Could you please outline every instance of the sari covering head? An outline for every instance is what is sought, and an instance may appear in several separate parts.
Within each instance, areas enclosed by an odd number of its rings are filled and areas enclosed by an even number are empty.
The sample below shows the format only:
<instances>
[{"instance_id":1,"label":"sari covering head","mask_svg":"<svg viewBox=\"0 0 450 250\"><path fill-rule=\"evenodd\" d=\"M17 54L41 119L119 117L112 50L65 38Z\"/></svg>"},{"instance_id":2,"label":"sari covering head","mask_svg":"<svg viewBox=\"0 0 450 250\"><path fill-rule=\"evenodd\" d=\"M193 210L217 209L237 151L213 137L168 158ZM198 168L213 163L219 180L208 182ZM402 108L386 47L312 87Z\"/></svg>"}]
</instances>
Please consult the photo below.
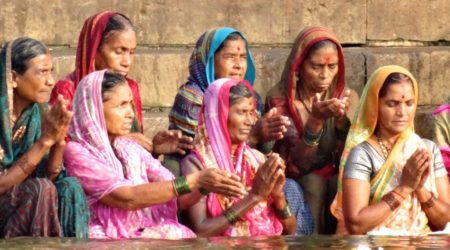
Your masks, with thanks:
<instances>
[{"instance_id":1,"label":"sari covering head","mask_svg":"<svg viewBox=\"0 0 450 250\"><path fill-rule=\"evenodd\" d=\"M201 35L197 42L189 62L189 74L188 81L180 87L179 91L175 99L174 104L170 112L169 117L170 123L169 127L172 129L179 129L188 135L194 137L197 125L198 113L202 104L203 98L203 94L210 84L215 80L214 63L214 56L219 48L230 34L235 32L239 34L246 44L247 56L247 70L244 79L253 85L255 78L255 68L252 56L245 37L238 31L232 28L226 27L211 29Z\"/></svg>"},{"instance_id":2,"label":"sari covering head","mask_svg":"<svg viewBox=\"0 0 450 250\"><path fill-rule=\"evenodd\" d=\"M308 27L301 31L295 40L291 51L286 62L281 78L277 85L272 88L267 95L268 105L272 107L283 107L285 115L291 117L300 135L303 135L303 123L300 115L294 104L294 100L299 98L300 85L299 68L307 57L312 46L321 41L328 40L334 43L336 46L338 54L338 72L334 82L327 91L326 98L340 97L345 89L345 70L343 50L335 34L323 27Z\"/></svg>"},{"instance_id":3,"label":"sari covering head","mask_svg":"<svg viewBox=\"0 0 450 250\"><path fill-rule=\"evenodd\" d=\"M115 15L121 15L125 17L123 14L116 12L108 11L104 11L93 15L86 19L80 34L77 49L75 64L75 70L64 78L58 81L53 90L49 101L52 105L56 101L58 94L64 95L65 99L70 100L69 109L72 109L72 101L75 90L83 77L92 72L99 69L95 69L95 58L99 49L103 34L111 17ZM140 96L138 83L134 80L127 77L128 83L132 92L135 109L136 119L133 125L132 132L142 132L143 127L142 116L142 105Z\"/></svg>"},{"instance_id":4,"label":"sari covering head","mask_svg":"<svg viewBox=\"0 0 450 250\"><path fill-rule=\"evenodd\" d=\"M69 173L78 178L86 194L91 213L90 228L90 237L97 238L131 238L135 237L164 238L174 239L196 237L191 231L177 222L177 206L176 199L160 204L133 211L109 206L99 201L116 189L125 186L134 186L148 183L172 180L174 176L166 169L144 149L133 141L125 138L116 138L112 146L109 140L103 110L103 104L101 91L105 70L91 73L82 80L76 90L74 101L74 113L69 130L70 140L65 149L64 158Z\"/></svg>"},{"instance_id":5,"label":"sari covering head","mask_svg":"<svg viewBox=\"0 0 450 250\"><path fill-rule=\"evenodd\" d=\"M227 123L228 119L229 105L229 98L230 88L240 83L242 83L253 92L251 85L247 81L243 81L227 79L220 79L213 82L206 91L204 97L204 102L199 117L198 133L194 143L194 148L192 152L202 163L204 168L218 168L239 175L248 189L252 187L253 179L258 168L265 160L263 155L255 150L253 150L243 142L239 144L234 152L232 152L232 145ZM271 205L272 200L260 202L226 230L223 235L229 236L281 235L283 228L281 223L275 215ZM212 193L207 196L207 213L208 217L214 217L221 216L223 212L234 204L240 200ZM232 158L236 159L234 164Z\"/></svg>"},{"instance_id":6,"label":"sari covering head","mask_svg":"<svg viewBox=\"0 0 450 250\"><path fill-rule=\"evenodd\" d=\"M331 208L332 213L338 220L338 234L347 234L342 208L342 186L344 169L346 166L347 159L351 151L354 147L367 140L375 131L378 122L379 92L388 76L392 73L401 73L407 75L412 81L415 94L416 106L418 99L418 86L416 80L409 71L399 66L392 65L381 67L374 72L369 79L363 91L362 96L350 129L342 156L339 169L338 192ZM409 128L400 134L388 157L379 170L370 181L370 198L369 205L378 203L384 195L392 190L399 185L403 168L410 156L420 147L426 148L427 147L419 136L414 133L414 125L412 122ZM428 220L420 205L418 198L413 192L401 204L384 222L377 226L374 230L387 229L398 231L406 231L410 234L415 235L422 234L430 230L427 226ZM435 172L432 163L430 169L430 174L426 181L424 187L438 196L435 184Z\"/></svg>"},{"instance_id":7,"label":"sari covering head","mask_svg":"<svg viewBox=\"0 0 450 250\"><path fill-rule=\"evenodd\" d=\"M449 179L450 179L450 96L446 103L440 106L435 110L434 110L432 114L435 120L434 138L433 138L439 147L444 161L444 164L447 170Z\"/></svg>"}]
</instances>

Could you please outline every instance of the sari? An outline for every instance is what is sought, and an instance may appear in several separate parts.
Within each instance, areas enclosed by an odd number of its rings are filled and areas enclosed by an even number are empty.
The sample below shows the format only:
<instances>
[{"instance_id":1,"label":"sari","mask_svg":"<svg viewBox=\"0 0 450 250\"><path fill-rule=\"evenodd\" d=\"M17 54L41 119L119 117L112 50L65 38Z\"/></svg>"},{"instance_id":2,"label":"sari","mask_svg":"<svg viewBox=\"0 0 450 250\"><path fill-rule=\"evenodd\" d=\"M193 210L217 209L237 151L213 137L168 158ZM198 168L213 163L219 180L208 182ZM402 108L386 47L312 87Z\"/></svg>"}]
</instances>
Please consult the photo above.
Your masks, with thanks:
<instances>
[{"instance_id":1,"label":"sari","mask_svg":"<svg viewBox=\"0 0 450 250\"><path fill-rule=\"evenodd\" d=\"M251 189L254 178L258 168L265 160L264 156L256 150L252 149L243 141L239 144L234 152L232 152L232 145L227 125L229 106L229 98L230 88L241 82L244 84L253 92L252 88L247 81L243 81L227 79L220 79L213 82L206 91L204 97L204 103L199 115L199 121L198 132L191 155L201 162L202 168L218 168L239 175L242 179L247 189ZM247 236L270 235L280 235L283 230L283 226L276 216L272 205L273 201L269 198L260 202L247 212L234 224L229 226L222 235L225 236ZM208 217L214 217L221 216L224 211L240 200L239 198L233 198L213 193L207 194L207 213ZM235 162L232 162L232 157L236 158Z\"/></svg>"},{"instance_id":2,"label":"sari","mask_svg":"<svg viewBox=\"0 0 450 250\"><path fill-rule=\"evenodd\" d=\"M432 114L434 118L434 138L435 143L439 146L444 162L444 164L447 170L449 179L450 181L450 96L446 103L440 106L435 110L434 110Z\"/></svg>"},{"instance_id":3,"label":"sari","mask_svg":"<svg viewBox=\"0 0 450 250\"><path fill-rule=\"evenodd\" d=\"M134 186L152 182L166 181L174 179L173 175L158 162L150 153L130 139L125 138L116 138L112 146L109 140L103 113L103 103L101 93L103 79L105 70L88 74L80 83L76 90L74 98L74 116L70 124L69 133L70 139L64 151L64 158L69 174L76 177L80 182L86 194L91 214L89 226L90 238L107 238L118 239L144 237L149 238L177 239L196 237L190 230L177 222L177 202L176 198L165 203L151 206L133 211L109 206L101 202L102 198L118 188L126 186Z\"/></svg>"},{"instance_id":4,"label":"sari","mask_svg":"<svg viewBox=\"0 0 450 250\"><path fill-rule=\"evenodd\" d=\"M51 104L55 103L59 94L69 101L68 109L72 110L72 102L76 88L83 77L96 70L95 67L95 58L99 48L102 37L108 22L111 17L116 14L123 15L119 13L110 11L104 11L93 15L85 21L79 37L75 62L75 70L57 82L51 94L49 103ZM128 77L126 77L129 86L132 92L136 118L133 124L132 132L142 132L143 130L142 105L138 83L134 80Z\"/></svg>"},{"instance_id":5,"label":"sari","mask_svg":"<svg viewBox=\"0 0 450 250\"><path fill-rule=\"evenodd\" d=\"M344 234L348 233L345 227L345 220L342 209L342 184L344 176L344 170L349 167L347 160L353 148L365 142L374 133L377 125L379 92L387 77L392 73L401 73L407 75L412 81L415 94L415 100L418 101L418 86L416 81L409 71L399 66L392 65L381 67L375 71L369 79L364 89L361 97L361 101L358 107L347 138L339 169L338 192L332 205L331 210L333 214L338 220L338 225L337 234ZM380 168L378 172L375 172L370 182L370 198L369 205L378 203L384 195L394 189L400 182L401 174L404 166L407 160L415 151L418 147L428 148L420 137L414 133L414 128L412 123L409 128L403 132L401 134L393 146L389 155ZM374 228L374 231L395 231L399 232L404 231L412 235L422 235L430 231L427 224L428 220L425 213L421 208L420 203L416 195L412 192L400 205L384 222ZM424 187L438 197L435 182L435 166L431 163L430 174L425 183Z\"/></svg>"},{"instance_id":6,"label":"sari","mask_svg":"<svg viewBox=\"0 0 450 250\"><path fill-rule=\"evenodd\" d=\"M0 195L0 237L9 238L19 236L62 236L62 231L61 226L58 220L58 199L55 186L49 179L30 177L23 182L12 187L11 189ZM4 46L0 54L0 104L2 112L0 116L0 177L6 177L8 173L8 169L24 154L29 150L34 143L40 138L41 126L41 109L37 103L33 103L26 108L14 126L12 122L13 106L13 97L14 93L11 69L11 50L14 40Z\"/></svg>"}]
</instances>

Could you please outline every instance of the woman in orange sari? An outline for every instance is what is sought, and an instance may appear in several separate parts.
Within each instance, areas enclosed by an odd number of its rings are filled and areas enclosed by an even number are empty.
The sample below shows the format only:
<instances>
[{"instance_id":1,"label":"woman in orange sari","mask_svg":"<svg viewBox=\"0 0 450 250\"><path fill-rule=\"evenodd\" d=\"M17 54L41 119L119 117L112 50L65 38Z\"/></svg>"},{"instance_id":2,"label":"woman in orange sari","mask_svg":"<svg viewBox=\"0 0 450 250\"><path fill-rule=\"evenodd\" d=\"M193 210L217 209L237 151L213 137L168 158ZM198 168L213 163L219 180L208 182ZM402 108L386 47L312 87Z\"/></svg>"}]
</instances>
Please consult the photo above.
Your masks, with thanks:
<instances>
[{"instance_id":1,"label":"woman in orange sari","mask_svg":"<svg viewBox=\"0 0 450 250\"><path fill-rule=\"evenodd\" d=\"M340 166L338 193L332 207L332 212L339 219L338 233L363 234L367 233L397 235L422 235L430 232L430 228L435 229L442 229L450 219L450 199L447 175L438 147L431 141L420 138L414 131L413 124L418 98L418 87L416 81L409 71L399 66L386 66L380 68L371 75L362 95L360 105L350 129Z\"/></svg>"}]
</instances>

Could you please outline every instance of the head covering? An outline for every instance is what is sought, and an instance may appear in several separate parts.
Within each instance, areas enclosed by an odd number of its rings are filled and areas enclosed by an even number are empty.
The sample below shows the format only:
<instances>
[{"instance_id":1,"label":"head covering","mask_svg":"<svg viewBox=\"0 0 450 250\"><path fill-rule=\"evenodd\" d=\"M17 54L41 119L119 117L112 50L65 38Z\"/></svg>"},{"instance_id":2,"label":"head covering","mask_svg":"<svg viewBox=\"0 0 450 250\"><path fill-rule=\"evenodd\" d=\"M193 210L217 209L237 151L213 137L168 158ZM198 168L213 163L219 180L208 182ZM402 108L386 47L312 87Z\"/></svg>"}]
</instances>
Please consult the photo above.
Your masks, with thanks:
<instances>
[{"instance_id":1,"label":"head covering","mask_svg":"<svg viewBox=\"0 0 450 250\"><path fill-rule=\"evenodd\" d=\"M39 104L33 103L25 109L13 127L12 119L13 111L13 100L14 92L13 88L12 69L11 52L14 41L12 41L5 44L1 50L0 59L0 105L2 112L0 116L0 149L4 151L0 154L0 171L8 168L31 147L33 143L39 139L41 134L41 112Z\"/></svg>"},{"instance_id":2,"label":"head covering","mask_svg":"<svg viewBox=\"0 0 450 250\"><path fill-rule=\"evenodd\" d=\"M352 149L359 144L367 140L375 131L378 122L379 92L388 76L393 73L401 73L406 75L412 80L416 103L418 99L418 86L416 80L409 71L402 67L394 65L380 67L374 72L369 79L363 91L360 102L347 137L339 168L338 192L331 208L332 213L337 217L339 222L338 233L345 233L345 223L342 210L342 185L344 169L349 155ZM402 132L397 140L385 162L378 172L370 181L371 191L370 204L378 203L384 194L392 190L392 183L396 181L396 173L400 172L410 155L419 147L426 147L421 138L414 133L414 125L412 122L409 128ZM404 230L422 230L427 223L426 216L418 204L417 198L410 195L394 213L383 222L379 227L384 226L394 228L401 224ZM430 175L424 186L432 192L436 192L434 181L434 170L430 168ZM401 221L397 220L401 217Z\"/></svg>"},{"instance_id":3,"label":"head covering","mask_svg":"<svg viewBox=\"0 0 450 250\"><path fill-rule=\"evenodd\" d=\"M125 17L123 14L111 11L102 11L91 16L85 20L84 24L79 36L75 64L75 70L63 79L57 82L52 92L49 103L52 104L56 101L58 94L62 94L69 102L69 109L71 109L72 101L74 93L80 81L88 74L96 70L95 65L95 59L104 33L110 18L116 15L121 15ZM136 121L134 122L132 132L143 131L142 108L142 104L140 96L138 83L134 80L127 77L128 83L132 92L135 109Z\"/></svg>"},{"instance_id":4,"label":"head covering","mask_svg":"<svg viewBox=\"0 0 450 250\"><path fill-rule=\"evenodd\" d=\"M192 152L202 163L205 168L218 168L241 176L247 188L251 188L255 174L258 168L265 160L263 155L253 150L243 142L238 145L236 151L231 153L232 147L231 139L228 128L229 98L230 88L240 83L242 83L253 92L250 83L244 80L219 79L213 82L206 91L204 97L204 102L199 117L198 133L194 143L194 148ZM270 201L262 201L249 211L236 223L225 231L224 236L245 236L268 235L280 235L283 228L281 223L275 215ZM217 217L239 200L212 193L207 196L207 212L209 217ZM235 163L232 162L232 158L236 159Z\"/></svg>"},{"instance_id":5,"label":"head covering","mask_svg":"<svg viewBox=\"0 0 450 250\"><path fill-rule=\"evenodd\" d=\"M303 134L303 123L299 115L294 106L294 101L299 92L297 84L299 81L298 73L300 75L299 68L307 57L312 46L321 41L328 40L334 43L336 46L338 54L338 72L332 85L327 91L327 97L340 97L344 91L345 85L345 70L343 50L335 34L323 27L307 27L301 31L295 40L291 51L286 62L281 78L277 85L270 90L268 94L268 101L270 106L278 106L277 104L287 105L288 115L292 118L299 134Z\"/></svg>"}]
</instances>

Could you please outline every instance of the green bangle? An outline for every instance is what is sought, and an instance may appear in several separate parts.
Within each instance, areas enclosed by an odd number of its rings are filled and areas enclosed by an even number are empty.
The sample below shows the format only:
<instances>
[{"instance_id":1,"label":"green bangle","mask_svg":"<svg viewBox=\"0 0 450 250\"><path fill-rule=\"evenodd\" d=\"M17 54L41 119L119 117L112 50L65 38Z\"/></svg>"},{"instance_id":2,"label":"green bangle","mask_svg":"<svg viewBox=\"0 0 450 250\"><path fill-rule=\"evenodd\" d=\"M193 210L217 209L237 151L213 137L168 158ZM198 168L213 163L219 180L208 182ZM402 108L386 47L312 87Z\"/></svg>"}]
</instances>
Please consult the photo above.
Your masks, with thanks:
<instances>
[{"instance_id":1,"label":"green bangle","mask_svg":"<svg viewBox=\"0 0 450 250\"><path fill-rule=\"evenodd\" d=\"M278 217L283 220L284 220L292 216L292 213L288 204L286 200L286 206L281 210L279 210L275 208L275 212Z\"/></svg>"},{"instance_id":2,"label":"green bangle","mask_svg":"<svg viewBox=\"0 0 450 250\"><path fill-rule=\"evenodd\" d=\"M239 218L235 211L230 207L230 208L224 211L223 214L227 221L228 221L230 225L233 225Z\"/></svg>"},{"instance_id":3,"label":"green bangle","mask_svg":"<svg viewBox=\"0 0 450 250\"><path fill-rule=\"evenodd\" d=\"M178 196L186 194L191 192L191 191L188 184L185 176L180 176L173 180L174 189L175 189L178 195Z\"/></svg>"},{"instance_id":4,"label":"green bangle","mask_svg":"<svg viewBox=\"0 0 450 250\"><path fill-rule=\"evenodd\" d=\"M200 188L198 189L201 194L205 196L207 196L210 192L207 190L203 188Z\"/></svg>"},{"instance_id":5,"label":"green bangle","mask_svg":"<svg viewBox=\"0 0 450 250\"><path fill-rule=\"evenodd\" d=\"M309 146L316 146L318 145L322 135L323 131L323 129L320 130L319 133L315 134L312 133L305 128L304 131L303 137L302 139L305 144Z\"/></svg>"}]
</instances>

